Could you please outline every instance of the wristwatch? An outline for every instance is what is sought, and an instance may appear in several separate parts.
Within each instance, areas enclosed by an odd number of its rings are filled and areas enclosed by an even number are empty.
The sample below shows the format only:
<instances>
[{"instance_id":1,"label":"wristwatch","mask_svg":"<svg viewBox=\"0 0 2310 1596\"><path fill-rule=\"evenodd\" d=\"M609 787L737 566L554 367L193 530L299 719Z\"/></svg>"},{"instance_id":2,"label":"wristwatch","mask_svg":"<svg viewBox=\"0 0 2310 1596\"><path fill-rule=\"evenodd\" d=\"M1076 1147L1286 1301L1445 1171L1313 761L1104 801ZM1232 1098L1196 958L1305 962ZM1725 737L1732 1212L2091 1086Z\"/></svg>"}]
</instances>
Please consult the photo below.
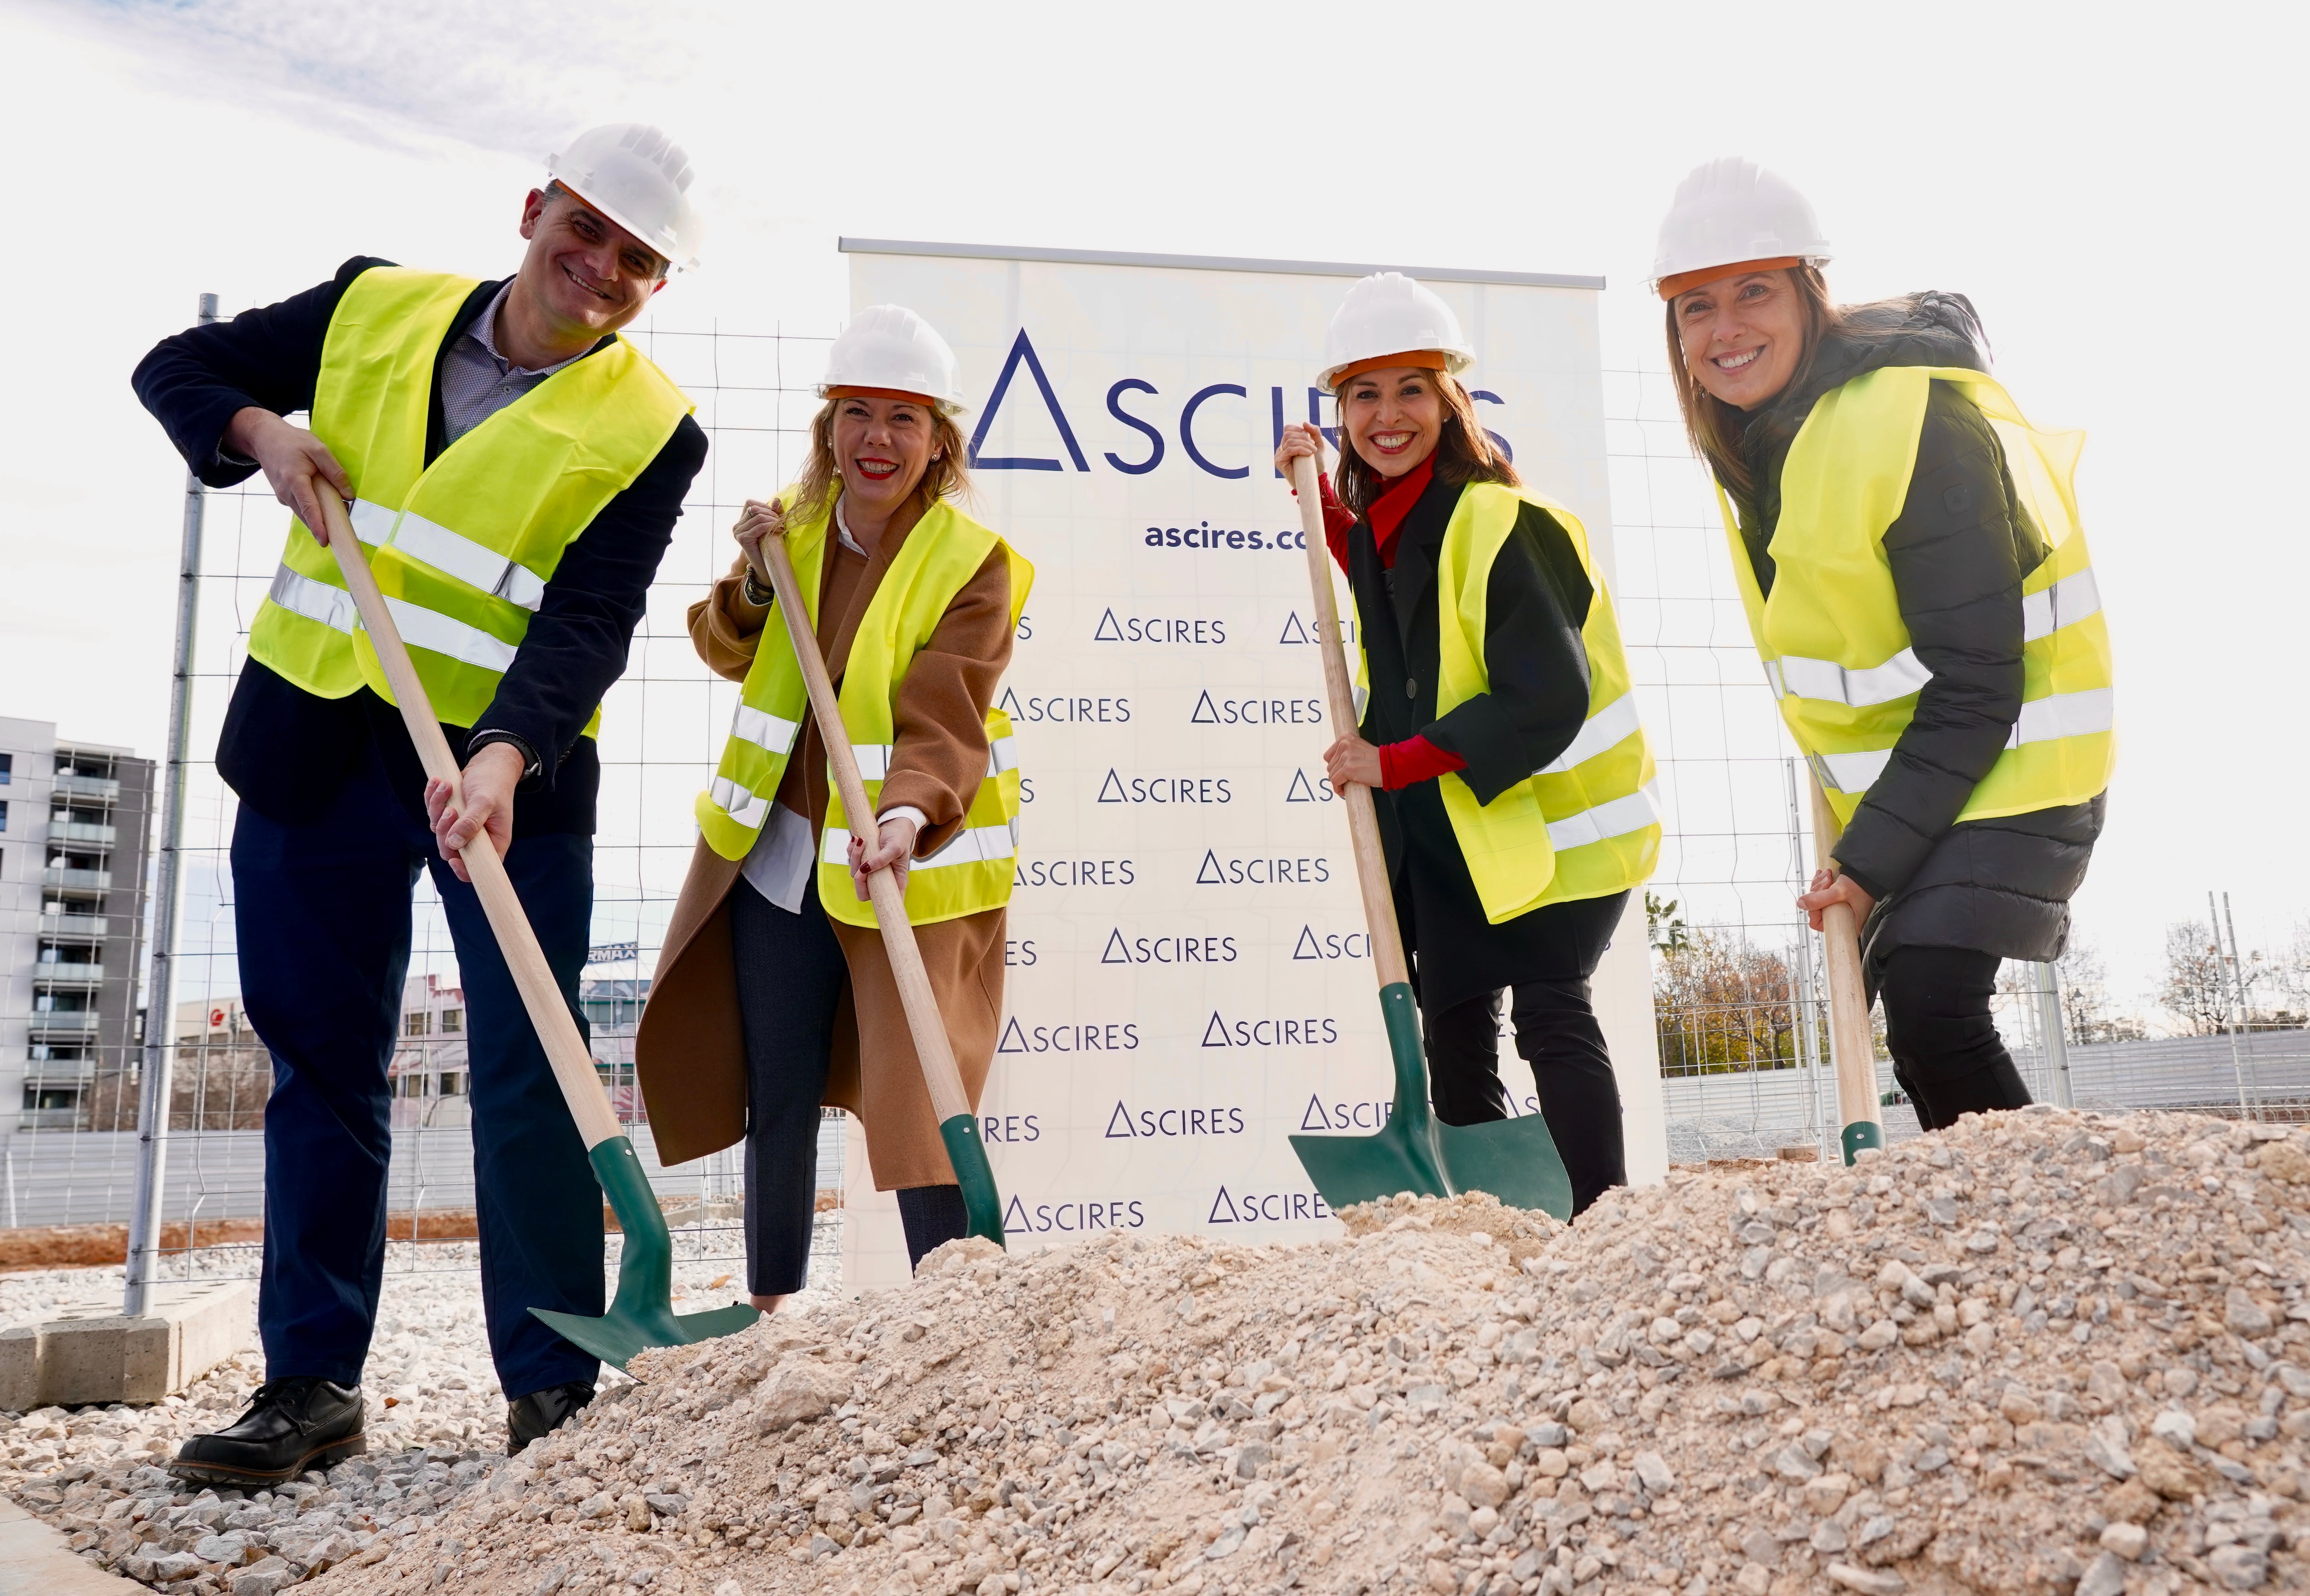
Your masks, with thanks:
<instances>
[{"instance_id":1,"label":"wristwatch","mask_svg":"<svg viewBox=\"0 0 2310 1596\"><path fill-rule=\"evenodd\" d=\"M769 607L774 603L776 596L775 589L762 587L758 582L750 565L743 573L742 592L747 603L760 607Z\"/></svg>"},{"instance_id":2,"label":"wristwatch","mask_svg":"<svg viewBox=\"0 0 2310 1596\"><path fill-rule=\"evenodd\" d=\"M521 783L525 785L542 776L542 762L527 741L514 733L499 730L483 730L473 734L467 744L468 760L482 748L493 743L503 743L512 746L524 761Z\"/></svg>"}]
</instances>

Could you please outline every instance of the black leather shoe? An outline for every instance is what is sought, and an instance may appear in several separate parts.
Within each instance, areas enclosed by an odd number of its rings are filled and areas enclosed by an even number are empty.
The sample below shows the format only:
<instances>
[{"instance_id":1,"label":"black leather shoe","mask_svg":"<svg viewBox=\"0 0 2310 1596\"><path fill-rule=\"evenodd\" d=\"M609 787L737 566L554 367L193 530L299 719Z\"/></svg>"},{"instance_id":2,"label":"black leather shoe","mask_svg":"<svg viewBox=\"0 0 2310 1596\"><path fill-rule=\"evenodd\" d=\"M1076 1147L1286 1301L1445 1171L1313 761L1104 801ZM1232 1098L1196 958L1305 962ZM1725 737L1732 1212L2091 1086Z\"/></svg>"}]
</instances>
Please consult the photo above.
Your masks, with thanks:
<instances>
[{"instance_id":1,"label":"black leather shoe","mask_svg":"<svg viewBox=\"0 0 2310 1596\"><path fill-rule=\"evenodd\" d=\"M245 1415L230 1427L187 1439L168 1469L175 1477L195 1483L253 1486L294 1479L308 1470L323 1470L366 1450L363 1401L358 1387L344 1387L317 1376L293 1376L267 1382L257 1389Z\"/></svg>"},{"instance_id":2,"label":"black leather shoe","mask_svg":"<svg viewBox=\"0 0 2310 1596\"><path fill-rule=\"evenodd\" d=\"M509 1453L518 1453L534 1442L569 1422L577 1412L594 1400L597 1390L592 1381L572 1381L516 1398L508 1403L508 1421L510 1435Z\"/></svg>"}]
</instances>

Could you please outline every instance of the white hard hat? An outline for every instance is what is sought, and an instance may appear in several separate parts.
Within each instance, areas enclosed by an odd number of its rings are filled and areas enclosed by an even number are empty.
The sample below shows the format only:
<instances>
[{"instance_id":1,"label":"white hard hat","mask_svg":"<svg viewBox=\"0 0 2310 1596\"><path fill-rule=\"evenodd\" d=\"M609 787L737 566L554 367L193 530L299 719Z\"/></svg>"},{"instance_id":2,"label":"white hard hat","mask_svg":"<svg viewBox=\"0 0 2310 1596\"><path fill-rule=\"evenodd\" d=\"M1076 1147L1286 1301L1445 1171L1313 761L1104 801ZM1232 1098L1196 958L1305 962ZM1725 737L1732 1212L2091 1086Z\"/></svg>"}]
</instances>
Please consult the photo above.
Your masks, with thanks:
<instances>
[{"instance_id":1,"label":"white hard hat","mask_svg":"<svg viewBox=\"0 0 2310 1596\"><path fill-rule=\"evenodd\" d=\"M926 321L905 307L889 304L862 308L831 343L825 375L817 390L822 399L838 387L881 389L917 395L934 403L940 413L951 417L968 409L960 386L958 361L950 345Z\"/></svg>"},{"instance_id":2,"label":"white hard hat","mask_svg":"<svg viewBox=\"0 0 2310 1596\"><path fill-rule=\"evenodd\" d=\"M686 195L695 176L685 152L658 128L642 123L596 126L575 135L562 152L547 157L547 174L666 259L674 269L696 269L703 242L703 220Z\"/></svg>"},{"instance_id":3,"label":"white hard hat","mask_svg":"<svg viewBox=\"0 0 2310 1596\"><path fill-rule=\"evenodd\" d=\"M1747 160L1732 156L1698 166L1680 183L1659 231L1651 282L1664 299L1713 279L1694 273L1759 263L1825 265L1833 256L1809 201L1790 183Z\"/></svg>"},{"instance_id":4,"label":"white hard hat","mask_svg":"<svg viewBox=\"0 0 2310 1596\"><path fill-rule=\"evenodd\" d=\"M1324 367L1317 380L1326 391L1333 391L1348 369L1389 356L1438 352L1444 356L1446 370L1457 374L1473 362L1473 350L1465 341L1455 315L1441 298L1404 273L1383 271L1356 281L1329 324L1325 341Z\"/></svg>"}]
</instances>

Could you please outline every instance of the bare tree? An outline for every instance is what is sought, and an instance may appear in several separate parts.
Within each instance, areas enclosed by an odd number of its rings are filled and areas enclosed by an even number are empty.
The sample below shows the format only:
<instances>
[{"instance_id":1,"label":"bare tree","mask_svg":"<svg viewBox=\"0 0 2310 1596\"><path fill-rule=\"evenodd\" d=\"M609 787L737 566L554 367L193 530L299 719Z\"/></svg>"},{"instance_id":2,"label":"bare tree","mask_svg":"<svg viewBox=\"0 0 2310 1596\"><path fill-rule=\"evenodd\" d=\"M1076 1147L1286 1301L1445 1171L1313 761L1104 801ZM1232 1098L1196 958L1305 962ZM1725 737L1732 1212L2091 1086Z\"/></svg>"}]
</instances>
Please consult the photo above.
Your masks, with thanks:
<instances>
[{"instance_id":1,"label":"bare tree","mask_svg":"<svg viewBox=\"0 0 2310 1596\"><path fill-rule=\"evenodd\" d=\"M2193 920L2169 925L2166 938L2166 971L2158 994L2160 1004L2178 1022L2182 1034L2194 1036L2220 1034L2228 1024L2232 1011L2229 974L2207 923Z\"/></svg>"},{"instance_id":2,"label":"bare tree","mask_svg":"<svg viewBox=\"0 0 2310 1596\"><path fill-rule=\"evenodd\" d=\"M2147 1028L2138 1016L2115 1012L2107 987L2106 967L2094 941L2083 933L2073 930L2066 950L2056 963L2066 1034L2072 1043L2087 1044L2136 1040L2147 1036Z\"/></svg>"},{"instance_id":3,"label":"bare tree","mask_svg":"<svg viewBox=\"0 0 2310 1596\"><path fill-rule=\"evenodd\" d=\"M1796 1032L1790 967L1783 956L1754 948L1743 937L1703 930L1688 934L1679 946L1661 949L1654 970L1655 1017L1663 1066L1677 1073L1714 1073L1741 1069L1793 1067L1796 1058Z\"/></svg>"}]
</instances>

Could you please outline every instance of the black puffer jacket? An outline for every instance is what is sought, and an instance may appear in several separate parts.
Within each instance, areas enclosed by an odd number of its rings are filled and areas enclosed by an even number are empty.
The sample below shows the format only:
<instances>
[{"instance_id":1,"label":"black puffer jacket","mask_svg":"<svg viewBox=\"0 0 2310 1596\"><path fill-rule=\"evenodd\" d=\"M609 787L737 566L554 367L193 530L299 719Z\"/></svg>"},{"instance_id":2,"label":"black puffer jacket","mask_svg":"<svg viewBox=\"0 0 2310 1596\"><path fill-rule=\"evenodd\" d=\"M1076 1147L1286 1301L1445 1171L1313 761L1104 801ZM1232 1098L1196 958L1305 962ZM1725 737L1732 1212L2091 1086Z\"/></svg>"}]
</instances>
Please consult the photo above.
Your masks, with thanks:
<instances>
[{"instance_id":1,"label":"black puffer jacket","mask_svg":"<svg viewBox=\"0 0 2310 1596\"><path fill-rule=\"evenodd\" d=\"M2000 445L1980 411L1952 384L1933 384L1907 498L1884 539L1900 611L1916 656L1932 673L1886 768L1867 794L1837 848L1843 869L1880 901L1863 936L1872 973L1893 949L1904 945L1965 947L2028 960L2057 958L2067 940L2069 900L2080 884L2102 824L2105 800L1960 824L1955 819L2001 753L2019 716L2024 687L2022 582L2049 551L2017 501ZM1780 473L1794 437L1819 395L1871 369L1908 364L1985 369L1972 306L1961 296L1928 292L1873 314L1857 334L1826 340L1807 375L1750 422L1743 446L1754 488L1740 503L1742 537L1762 590L1769 593L1776 571L1768 547L1780 508Z\"/></svg>"}]
</instances>

